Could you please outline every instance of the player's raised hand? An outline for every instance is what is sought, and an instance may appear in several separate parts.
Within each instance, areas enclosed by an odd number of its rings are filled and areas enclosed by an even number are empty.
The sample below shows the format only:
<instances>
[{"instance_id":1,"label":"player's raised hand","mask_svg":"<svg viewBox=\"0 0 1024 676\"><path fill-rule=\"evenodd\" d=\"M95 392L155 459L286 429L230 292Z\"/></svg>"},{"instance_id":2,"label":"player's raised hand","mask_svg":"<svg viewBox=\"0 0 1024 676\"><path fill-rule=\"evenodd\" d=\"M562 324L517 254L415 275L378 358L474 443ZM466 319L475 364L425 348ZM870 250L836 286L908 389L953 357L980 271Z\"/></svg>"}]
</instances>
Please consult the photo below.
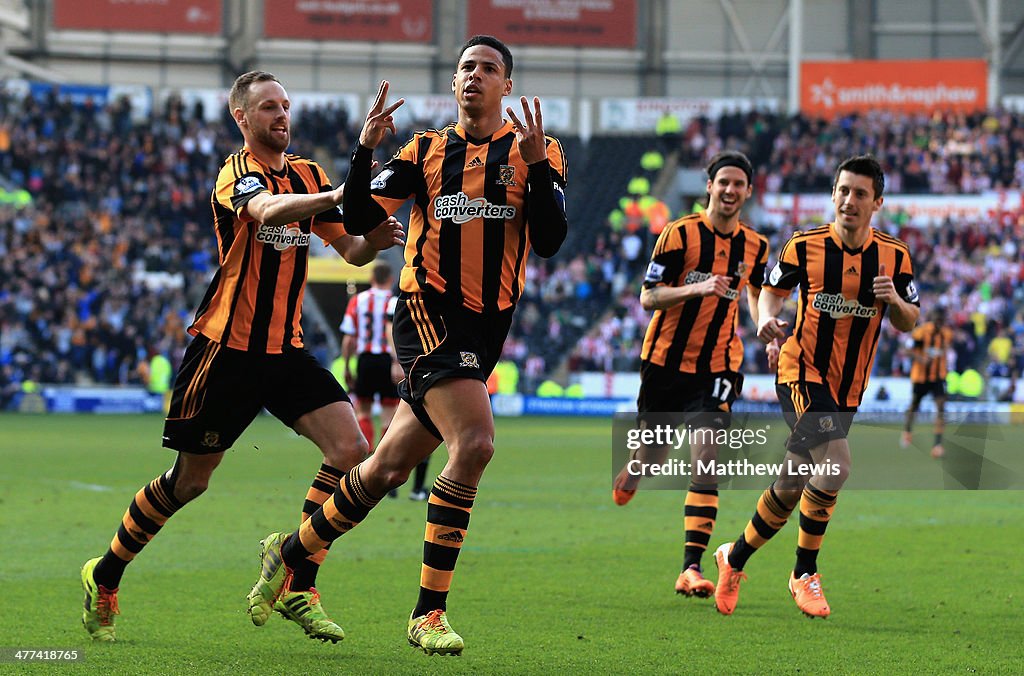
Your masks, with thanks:
<instances>
[{"instance_id":1,"label":"player's raised hand","mask_svg":"<svg viewBox=\"0 0 1024 676\"><path fill-rule=\"evenodd\" d=\"M397 133L392 114L404 103L404 99L400 99L389 106L385 107L389 86L389 82L383 79L376 98L367 115L359 137L359 143L368 148L376 148L383 138L386 132L390 130L392 134Z\"/></svg>"},{"instance_id":2,"label":"player's raised hand","mask_svg":"<svg viewBox=\"0 0 1024 676\"><path fill-rule=\"evenodd\" d=\"M375 250L379 251L387 249L393 246L403 245L405 241L405 234L403 224L392 215L364 236L367 241Z\"/></svg>"},{"instance_id":3,"label":"player's raised hand","mask_svg":"<svg viewBox=\"0 0 1024 676\"><path fill-rule=\"evenodd\" d=\"M776 317L764 317L759 325L757 334L762 343L768 344L774 341L780 341L785 340L786 336L785 329L789 327L789 322L780 320Z\"/></svg>"},{"instance_id":4,"label":"player's raised hand","mask_svg":"<svg viewBox=\"0 0 1024 676\"><path fill-rule=\"evenodd\" d=\"M521 157L526 164L531 164L545 160L547 152L543 127L540 101L538 97L533 98L534 109L531 114L527 99L524 95L521 99L523 111L523 122L518 118L511 107L506 107L506 112L512 120Z\"/></svg>"},{"instance_id":5,"label":"player's raised hand","mask_svg":"<svg viewBox=\"0 0 1024 676\"><path fill-rule=\"evenodd\" d=\"M873 292L877 299L889 304L896 302L899 298L895 288L894 283L891 277L886 275L886 268L883 263L879 268L878 274L873 280Z\"/></svg>"}]
</instances>

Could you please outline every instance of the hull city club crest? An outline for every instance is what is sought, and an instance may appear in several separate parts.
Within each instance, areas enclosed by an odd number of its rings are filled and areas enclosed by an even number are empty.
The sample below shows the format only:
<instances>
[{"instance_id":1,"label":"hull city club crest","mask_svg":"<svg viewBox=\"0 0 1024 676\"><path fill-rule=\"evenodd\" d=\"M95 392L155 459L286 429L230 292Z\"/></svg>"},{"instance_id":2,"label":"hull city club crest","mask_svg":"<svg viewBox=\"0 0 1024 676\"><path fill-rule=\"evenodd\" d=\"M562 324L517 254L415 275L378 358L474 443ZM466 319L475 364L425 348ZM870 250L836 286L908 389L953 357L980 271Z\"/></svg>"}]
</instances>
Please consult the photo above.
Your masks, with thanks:
<instances>
[{"instance_id":1,"label":"hull city club crest","mask_svg":"<svg viewBox=\"0 0 1024 676\"><path fill-rule=\"evenodd\" d=\"M514 179L515 173L515 167L512 165L499 165L499 175L496 184L498 185L511 187L517 185Z\"/></svg>"}]
</instances>

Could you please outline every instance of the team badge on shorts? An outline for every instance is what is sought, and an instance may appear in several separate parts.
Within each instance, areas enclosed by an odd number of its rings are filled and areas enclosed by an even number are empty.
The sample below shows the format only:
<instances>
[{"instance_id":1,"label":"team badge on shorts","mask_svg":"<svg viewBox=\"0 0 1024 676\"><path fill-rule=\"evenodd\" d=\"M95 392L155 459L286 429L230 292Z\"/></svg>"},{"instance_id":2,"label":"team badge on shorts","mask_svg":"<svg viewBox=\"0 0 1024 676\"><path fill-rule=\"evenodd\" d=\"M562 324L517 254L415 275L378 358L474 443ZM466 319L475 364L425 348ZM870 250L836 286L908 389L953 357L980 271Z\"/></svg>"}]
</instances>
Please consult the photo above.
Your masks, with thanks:
<instances>
[{"instance_id":1,"label":"team badge on shorts","mask_svg":"<svg viewBox=\"0 0 1024 676\"><path fill-rule=\"evenodd\" d=\"M212 431L206 431L201 442L202 447L215 448L219 446L219 433Z\"/></svg>"},{"instance_id":2,"label":"team badge on shorts","mask_svg":"<svg viewBox=\"0 0 1024 676\"><path fill-rule=\"evenodd\" d=\"M497 185L506 186L515 186L516 184L514 177L515 175L515 167L512 165L499 165L499 176L496 182Z\"/></svg>"},{"instance_id":3,"label":"team badge on shorts","mask_svg":"<svg viewBox=\"0 0 1024 676\"><path fill-rule=\"evenodd\" d=\"M475 368L480 369L478 355L475 353L462 351L460 355L461 360L459 365L460 367Z\"/></svg>"},{"instance_id":4,"label":"team badge on shorts","mask_svg":"<svg viewBox=\"0 0 1024 676\"><path fill-rule=\"evenodd\" d=\"M819 432L827 433L835 431L835 424L834 420L832 416L821 416L819 419Z\"/></svg>"}]
</instances>

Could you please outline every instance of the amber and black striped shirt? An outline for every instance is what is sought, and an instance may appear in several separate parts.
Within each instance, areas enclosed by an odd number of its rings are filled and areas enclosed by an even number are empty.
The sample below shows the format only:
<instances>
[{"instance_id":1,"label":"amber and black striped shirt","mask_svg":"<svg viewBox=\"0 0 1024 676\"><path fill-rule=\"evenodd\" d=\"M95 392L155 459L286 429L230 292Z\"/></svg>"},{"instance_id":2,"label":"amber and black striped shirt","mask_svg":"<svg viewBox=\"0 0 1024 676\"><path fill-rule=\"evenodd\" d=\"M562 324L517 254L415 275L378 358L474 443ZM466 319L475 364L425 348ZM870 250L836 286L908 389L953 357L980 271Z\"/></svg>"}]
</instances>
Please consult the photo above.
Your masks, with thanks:
<instances>
[{"instance_id":1,"label":"amber and black striped shirt","mask_svg":"<svg viewBox=\"0 0 1024 676\"><path fill-rule=\"evenodd\" d=\"M645 289L661 285L678 286L701 282L713 275L732 276L730 298L713 296L693 298L679 305L654 312L646 333L641 353L641 359L669 369L689 373L714 373L739 370L743 357L742 343L736 332L738 299L748 283L759 289L763 281L768 255L768 241L743 222L729 235L720 234L697 213L671 223L662 232L656 244L644 283Z\"/></svg>"},{"instance_id":2,"label":"amber and black striped shirt","mask_svg":"<svg viewBox=\"0 0 1024 676\"><path fill-rule=\"evenodd\" d=\"M261 163L246 147L225 159L212 194L212 208L218 247L219 266L188 330L193 335L201 334L231 348L256 353L280 353L288 346L302 348L301 311L306 281L308 253L312 232L328 244L345 233L340 211L333 208L311 218L273 228L254 221L246 209L247 202L262 191L278 194L316 193L332 189L324 171L313 161L289 153L282 171L275 171Z\"/></svg>"},{"instance_id":3,"label":"amber and black striped shirt","mask_svg":"<svg viewBox=\"0 0 1024 676\"><path fill-rule=\"evenodd\" d=\"M473 139L456 123L439 130L418 131L388 163L370 185L375 208L366 215L359 193L349 185L345 195L345 211L353 223L366 218L378 222L382 212L393 214L408 198L414 198L399 286L404 292L437 291L451 301L479 313L490 313L514 307L522 293L525 276L525 261L533 245L537 245L550 223L529 222L528 167L522 159L511 123L507 122L488 139ZM564 190L567 168L560 142L547 136L547 155L550 177L560 212L549 214L559 220L564 239ZM358 183L351 172L347 184Z\"/></svg>"},{"instance_id":4,"label":"amber and black striped shirt","mask_svg":"<svg viewBox=\"0 0 1024 676\"><path fill-rule=\"evenodd\" d=\"M947 326L938 327L934 322L927 322L914 330L912 334L914 359L911 367L910 378L913 384L921 383L945 381L948 369L948 362L947 353L953 341L953 330Z\"/></svg>"},{"instance_id":5,"label":"amber and black striped shirt","mask_svg":"<svg viewBox=\"0 0 1024 676\"><path fill-rule=\"evenodd\" d=\"M871 228L866 242L857 251L846 248L832 223L796 234L783 247L777 264L770 273L763 289L781 296L788 296L795 287L800 286L797 316L792 335L783 344L779 360L777 379L779 383L826 383L837 405L859 407L873 365L882 318L887 304L875 299L873 282L883 264L898 293L907 303L919 304L909 249L903 241Z\"/></svg>"}]
</instances>

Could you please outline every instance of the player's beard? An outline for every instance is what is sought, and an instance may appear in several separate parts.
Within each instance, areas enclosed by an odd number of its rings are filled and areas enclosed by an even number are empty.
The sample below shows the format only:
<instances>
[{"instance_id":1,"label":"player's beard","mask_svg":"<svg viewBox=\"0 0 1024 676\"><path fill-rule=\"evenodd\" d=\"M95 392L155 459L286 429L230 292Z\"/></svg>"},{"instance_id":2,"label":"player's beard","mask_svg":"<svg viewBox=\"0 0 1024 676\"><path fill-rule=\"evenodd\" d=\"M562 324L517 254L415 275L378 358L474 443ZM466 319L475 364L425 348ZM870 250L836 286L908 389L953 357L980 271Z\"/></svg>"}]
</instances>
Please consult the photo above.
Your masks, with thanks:
<instances>
[{"instance_id":1,"label":"player's beard","mask_svg":"<svg viewBox=\"0 0 1024 676\"><path fill-rule=\"evenodd\" d=\"M254 131L255 138L258 142L274 152L281 153L285 152L290 144L290 129L283 139L274 134L269 128L258 129Z\"/></svg>"}]
</instances>

